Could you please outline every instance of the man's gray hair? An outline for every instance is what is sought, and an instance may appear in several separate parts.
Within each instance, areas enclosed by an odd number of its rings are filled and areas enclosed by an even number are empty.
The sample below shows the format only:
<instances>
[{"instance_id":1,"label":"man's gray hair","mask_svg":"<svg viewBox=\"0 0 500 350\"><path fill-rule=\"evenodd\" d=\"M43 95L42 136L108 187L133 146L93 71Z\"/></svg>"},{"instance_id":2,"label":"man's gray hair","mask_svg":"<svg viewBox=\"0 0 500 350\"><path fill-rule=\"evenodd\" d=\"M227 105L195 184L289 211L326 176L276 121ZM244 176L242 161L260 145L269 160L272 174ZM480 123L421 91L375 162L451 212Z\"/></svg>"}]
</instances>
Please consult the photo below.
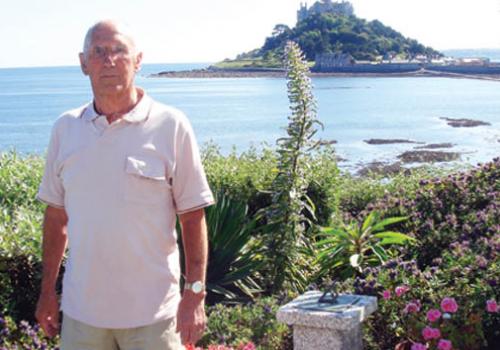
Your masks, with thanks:
<instances>
[{"instance_id":1,"label":"man's gray hair","mask_svg":"<svg viewBox=\"0 0 500 350\"><path fill-rule=\"evenodd\" d=\"M131 41L134 51L138 53L137 47L137 43L132 33L130 26L124 23L114 20L100 20L90 27L87 32L84 40L83 51L84 57L88 57L88 55L92 42L93 35L96 30L100 27L106 25L111 25L115 27L118 33L119 33L126 37Z\"/></svg>"}]
</instances>

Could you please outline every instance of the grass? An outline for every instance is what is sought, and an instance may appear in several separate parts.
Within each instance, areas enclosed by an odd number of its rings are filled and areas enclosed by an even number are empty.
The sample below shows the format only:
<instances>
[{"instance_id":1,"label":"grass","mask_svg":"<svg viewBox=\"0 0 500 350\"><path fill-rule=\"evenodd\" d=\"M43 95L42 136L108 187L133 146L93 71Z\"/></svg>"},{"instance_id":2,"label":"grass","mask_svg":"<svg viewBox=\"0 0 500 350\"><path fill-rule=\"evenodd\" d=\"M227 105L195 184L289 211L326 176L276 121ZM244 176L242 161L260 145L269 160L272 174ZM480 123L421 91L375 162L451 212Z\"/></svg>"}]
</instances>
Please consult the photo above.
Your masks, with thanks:
<instances>
[{"instance_id":1,"label":"grass","mask_svg":"<svg viewBox=\"0 0 500 350\"><path fill-rule=\"evenodd\" d=\"M274 69L283 68L281 60L265 60L261 58L253 59L229 60L225 60L217 63L212 66L221 69L239 69L260 68L272 68Z\"/></svg>"}]
</instances>

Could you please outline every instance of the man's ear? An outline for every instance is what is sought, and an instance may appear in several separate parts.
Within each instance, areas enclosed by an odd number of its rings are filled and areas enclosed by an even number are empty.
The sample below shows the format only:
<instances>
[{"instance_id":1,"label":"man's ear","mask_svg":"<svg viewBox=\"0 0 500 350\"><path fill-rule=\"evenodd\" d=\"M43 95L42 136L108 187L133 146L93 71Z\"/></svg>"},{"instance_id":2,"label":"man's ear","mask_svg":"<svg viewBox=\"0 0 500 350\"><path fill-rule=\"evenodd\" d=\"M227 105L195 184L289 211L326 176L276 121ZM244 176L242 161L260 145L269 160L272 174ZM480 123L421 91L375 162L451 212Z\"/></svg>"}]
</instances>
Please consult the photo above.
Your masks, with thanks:
<instances>
[{"instance_id":1,"label":"man's ear","mask_svg":"<svg viewBox=\"0 0 500 350\"><path fill-rule=\"evenodd\" d=\"M135 72L138 72L140 70L143 56L143 53L141 52L137 53L137 54L135 58Z\"/></svg>"},{"instance_id":2,"label":"man's ear","mask_svg":"<svg viewBox=\"0 0 500 350\"><path fill-rule=\"evenodd\" d=\"M86 64L85 58L83 53L79 53L80 66L82 71L84 75L88 75L88 70Z\"/></svg>"}]
</instances>

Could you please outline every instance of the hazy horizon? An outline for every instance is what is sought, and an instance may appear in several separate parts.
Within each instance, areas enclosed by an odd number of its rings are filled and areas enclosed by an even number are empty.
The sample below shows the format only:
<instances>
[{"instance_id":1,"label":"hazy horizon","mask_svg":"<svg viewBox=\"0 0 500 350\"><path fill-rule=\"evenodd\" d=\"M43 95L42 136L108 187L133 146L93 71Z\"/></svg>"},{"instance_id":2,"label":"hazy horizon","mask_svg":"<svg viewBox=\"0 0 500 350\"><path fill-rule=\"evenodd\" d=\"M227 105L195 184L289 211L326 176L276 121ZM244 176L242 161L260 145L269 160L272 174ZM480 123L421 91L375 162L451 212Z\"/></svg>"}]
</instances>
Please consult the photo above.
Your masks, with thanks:
<instances>
[{"instance_id":1,"label":"hazy horizon","mask_svg":"<svg viewBox=\"0 0 500 350\"><path fill-rule=\"evenodd\" d=\"M79 64L68 64L66 65L49 65L39 66L35 65L31 66L20 66L4 67L0 67L0 69L13 69L20 68L18 69L27 68L25 69L34 68L55 68L62 67L60 68L69 67L79 67ZM500 48L456 48L450 49L442 50L443 53L457 51L493 51L499 56L498 60L500 60ZM211 62L207 62L201 61L197 62L191 61L193 62L143 62L144 65L159 65L163 64L168 65L178 64L189 65L197 65L204 64L208 65L216 63L216 61Z\"/></svg>"},{"instance_id":2,"label":"hazy horizon","mask_svg":"<svg viewBox=\"0 0 500 350\"><path fill-rule=\"evenodd\" d=\"M303 0L255 0L251 2L240 0L213 0L205 2L170 0L133 0L126 2L118 0L90 0L68 4L63 0L19 0L6 4L0 15L0 33L4 55L0 55L0 68L68 66L78 65L78 53L81 49L83 38L88 27L101 18L113 18L127 23L133 28L144 55L144 63L173 63L218 62L262 46L266 37L270 36L275 24L285 24L291 27L296 25L296 14ZM442 0L351 0L356 16L370 21L376 19L407 37L440 51L455 49L500 49L500 0L482 0L471 5L470 1ZM306 4L311 5L316 1L308 0Z\"/></svg>"}]
</instances>

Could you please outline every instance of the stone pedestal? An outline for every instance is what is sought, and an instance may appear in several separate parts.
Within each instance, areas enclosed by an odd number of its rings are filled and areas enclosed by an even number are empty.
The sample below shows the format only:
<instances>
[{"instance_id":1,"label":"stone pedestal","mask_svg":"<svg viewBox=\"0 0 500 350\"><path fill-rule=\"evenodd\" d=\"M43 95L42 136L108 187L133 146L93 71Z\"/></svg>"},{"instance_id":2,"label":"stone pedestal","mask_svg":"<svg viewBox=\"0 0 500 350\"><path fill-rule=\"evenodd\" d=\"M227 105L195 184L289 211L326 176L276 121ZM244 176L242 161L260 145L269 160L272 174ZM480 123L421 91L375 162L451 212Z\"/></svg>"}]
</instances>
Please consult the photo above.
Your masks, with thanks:
<instances>
[{"instance_id":1,"label":"stone pedestal","mask_svg":"<svg viewBox=\"0 0 500 350\"><path fill-rule=\"evenodd\" d=\"M308 292L280 308L277 314L278 320L293 326L294 350L359 350L363 349L362 339L361 322L377 309L377 297L357 295L340 295L338 305L330 307L326 304L316 302L323 293L316 291Z\"/></svg>"}]
</instances>

